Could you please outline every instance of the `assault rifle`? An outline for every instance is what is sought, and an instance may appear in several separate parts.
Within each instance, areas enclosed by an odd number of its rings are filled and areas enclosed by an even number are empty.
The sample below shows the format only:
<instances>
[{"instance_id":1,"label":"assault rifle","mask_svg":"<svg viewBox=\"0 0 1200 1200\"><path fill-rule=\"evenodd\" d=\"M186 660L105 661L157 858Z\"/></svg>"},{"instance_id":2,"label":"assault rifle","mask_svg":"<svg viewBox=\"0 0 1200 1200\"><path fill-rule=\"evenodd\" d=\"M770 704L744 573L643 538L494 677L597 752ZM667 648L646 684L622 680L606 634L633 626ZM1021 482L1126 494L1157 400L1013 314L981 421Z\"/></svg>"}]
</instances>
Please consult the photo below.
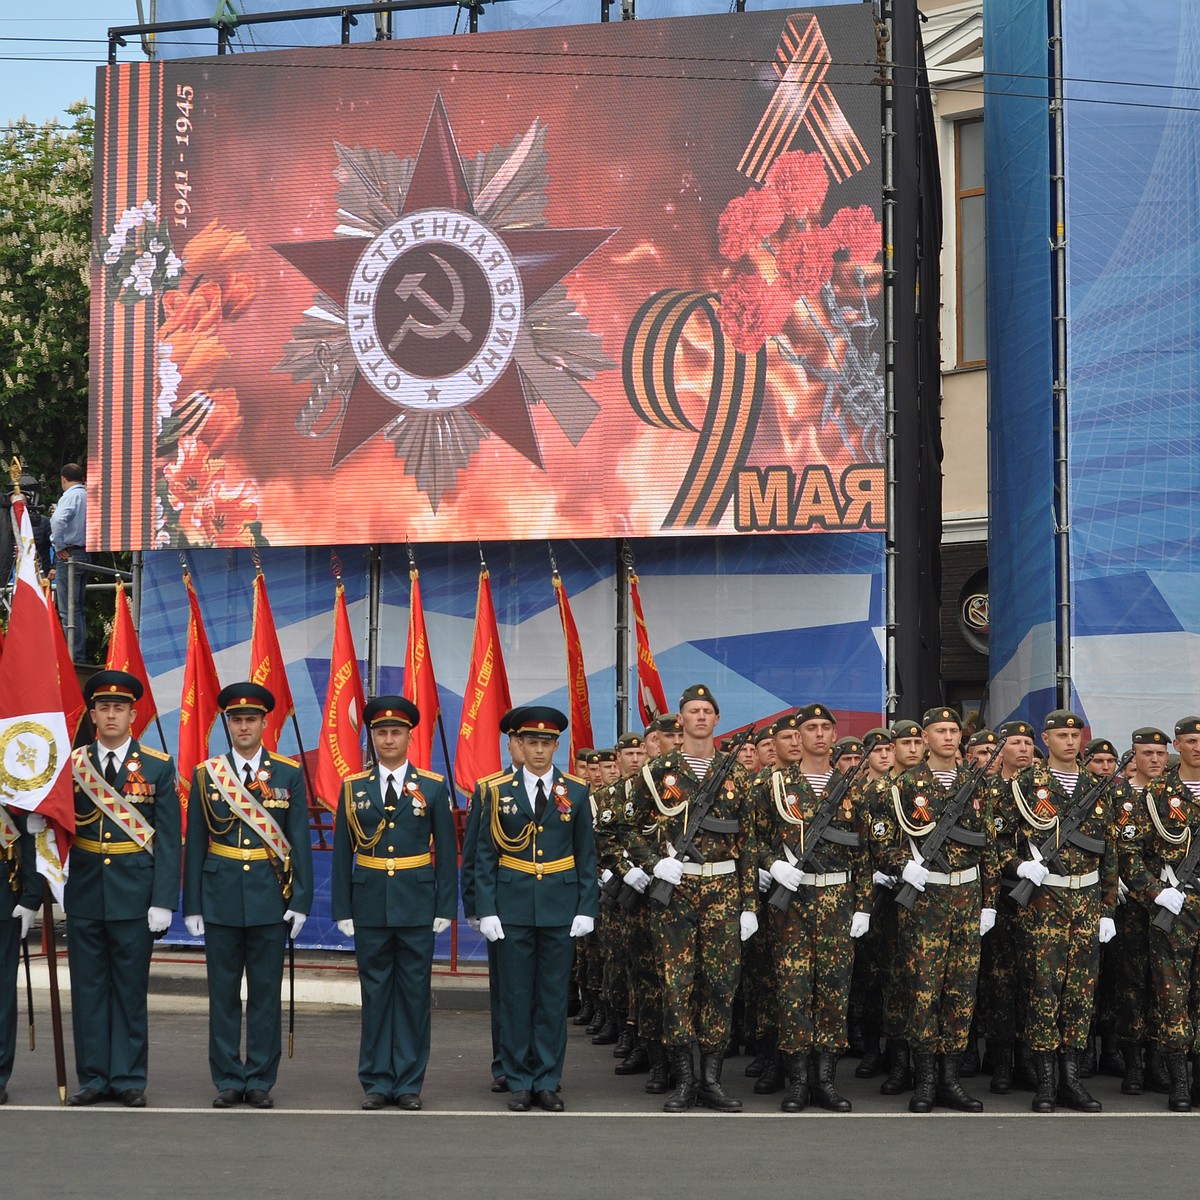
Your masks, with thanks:
<instances>
[{"instance_id":1,"label":"assault rifle","mask_svg":"<svg viewBox=\"0 0 1200 1200\"><path fill-rule=\"evenodd\" d=\"M681 838L674 845L674 856L681 861L703 863L704 859L695 845L696 835L716 800L730 772L736 764L738 750L749 741L753 730L752 725L732 738L729 750L723 755L719 755L710 766L696 798L690 806L689 817ZM645 892L651 899L665 908L670 905L675 885L656 876Z\"/></svg>"},{"instance_id":2,"label":"assault rifle","mask_svg":"<svg viewBox=\"0 0 1200 1200\"><path fill-rule=\"evenodd\" d=\"M844 797L847 793L856 775L868 758L865 753L852 769L841 775L831 789L824 794L817 814L804 832L803 848L799 850L781 839L780 852L787 849L795 860L794 865L802 872L810 866L820 841L826 834ZM796 894L776 881L767 897L768 903L786 913ZM857 844L857 835L848 835L854 838Z\"/></svg>"},{"instance_id":3,"label":"assault rifle","mask_svg":"<svg viewBox=\"0 0 1200 1200\"><path fill-rule=\"evenodd\" d=\"M1123 755L1112 775L1097 781L1080 800L1072 805L1058 822L1052 835L1039 846L1033 848L1034 858L1049 865L1054 865L1063 846L1068 843L1093 854L1103 855L1105 848L1104 840L1089 837L1079 832L1079 828L1095 804L1101 800L1115 781L1120 777L1134 754L1131 749ZM1031 880L1022 878L1008 894L1019 907L1026 907L1033 897L1035 886Z\"/></svg>"},{"instance_id":4,"label":"assault rifle","mask_svg":"<svg viewBox=\"0 0 1200 1200\"><path fill-rule=\"evenodd\" d=\"M938 859L946 840L961 841L967 844L986 843L986 836L962 829L957 825L969 799L984 779L1006 741L1007 737L1000 737L987 759L973 768L945 808L933 830L924 839L920 851L922 865L927 867ZM910 883L904 882L895 895L896 902L911 910L920 894L919 890Z\"/></svg>"}]
</instances>

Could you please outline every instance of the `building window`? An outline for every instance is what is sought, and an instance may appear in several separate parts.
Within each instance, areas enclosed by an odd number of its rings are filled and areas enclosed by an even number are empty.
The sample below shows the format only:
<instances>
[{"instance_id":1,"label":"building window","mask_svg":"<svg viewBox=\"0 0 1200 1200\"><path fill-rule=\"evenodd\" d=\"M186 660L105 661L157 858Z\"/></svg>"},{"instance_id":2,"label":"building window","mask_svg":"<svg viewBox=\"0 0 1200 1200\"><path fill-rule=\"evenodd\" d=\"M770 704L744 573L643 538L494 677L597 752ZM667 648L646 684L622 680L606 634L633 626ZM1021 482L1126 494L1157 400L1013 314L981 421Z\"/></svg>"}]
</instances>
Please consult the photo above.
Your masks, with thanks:
<instances>
[{"instance_id":1,"label":"building window","mask_svg":"<svg viewBox=\"0 0 1200 1200\"><path fill-rule=\"evenodd\" d=\"M956 256L957 366L962 367L983 366L986 360L987 337L983 118L956 122L954 132L956 228Z\"/></svg>"}]
</instances>

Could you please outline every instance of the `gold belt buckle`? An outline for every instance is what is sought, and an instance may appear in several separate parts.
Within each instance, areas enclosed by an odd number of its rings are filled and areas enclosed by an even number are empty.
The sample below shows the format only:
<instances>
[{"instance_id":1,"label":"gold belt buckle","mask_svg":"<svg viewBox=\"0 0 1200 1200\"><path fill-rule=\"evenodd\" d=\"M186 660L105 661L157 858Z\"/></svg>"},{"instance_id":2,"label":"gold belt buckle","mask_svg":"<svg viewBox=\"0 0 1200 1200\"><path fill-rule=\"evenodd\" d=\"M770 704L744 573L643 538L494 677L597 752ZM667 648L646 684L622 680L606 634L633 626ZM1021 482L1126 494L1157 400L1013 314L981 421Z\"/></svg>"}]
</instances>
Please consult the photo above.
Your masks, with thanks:
<instances>
[{"instance_id":1,"label":"gold belt buckle","mask_svg":"<svg viewBox=\"0 0 1200 1200\"><path fill-rule=\"evenodd\" d=\"M536 878L540 880L543 876L544 872L544 865L538 862L535 866L535 870Z\"/></svg>"},{"instance_id":2,"label":"gold belt buckle","mask_svg":"<svg viewBox=\"0 0 1200 1200\"><path fill-rule=\"evenodd\" d=\"M393 871L395 868L395 858L387 858L385 861L385 868L389 871Z\"/></svg>"},{"instance_id":3,"label":"gold belt buckle","mask_svg":"<svg viewBox=\"0 0 1200 1200\"><path fill-rule=\"evenodd\" d=\"M252 851L249 849L242 849L242 857L243 861L250 861L252 856Z\"/></svg>"}]
</instances>

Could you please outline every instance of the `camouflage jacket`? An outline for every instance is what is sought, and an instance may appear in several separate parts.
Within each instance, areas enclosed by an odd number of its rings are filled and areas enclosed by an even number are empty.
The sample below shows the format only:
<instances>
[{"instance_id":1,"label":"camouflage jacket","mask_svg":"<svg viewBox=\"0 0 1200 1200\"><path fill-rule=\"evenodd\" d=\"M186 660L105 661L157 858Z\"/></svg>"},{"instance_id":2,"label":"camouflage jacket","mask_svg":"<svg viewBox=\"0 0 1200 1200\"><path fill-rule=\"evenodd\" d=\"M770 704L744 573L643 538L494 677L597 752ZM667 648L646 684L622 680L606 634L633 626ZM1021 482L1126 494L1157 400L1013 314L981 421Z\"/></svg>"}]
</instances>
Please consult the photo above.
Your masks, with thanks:
<instances>
[{"instance_id":1,"label":"camouflage jacket","mask_svg":"<svg viewBox=\"0 0 1200 1200\"><path fill-rule=\"evenodd\" d=\"M1200 801L1180 778L1177 766L1173 767L1158 779L1151 781L1139 797L1130 787L1127 796L1117 798L1116 839L1121 875L1133 896L1152 913L1156 911L1155 898L1173 883L1162 878L1165 871L1178 865L1187 854L1191 838L1200 836Z\"/></svg>"}]
</instances>

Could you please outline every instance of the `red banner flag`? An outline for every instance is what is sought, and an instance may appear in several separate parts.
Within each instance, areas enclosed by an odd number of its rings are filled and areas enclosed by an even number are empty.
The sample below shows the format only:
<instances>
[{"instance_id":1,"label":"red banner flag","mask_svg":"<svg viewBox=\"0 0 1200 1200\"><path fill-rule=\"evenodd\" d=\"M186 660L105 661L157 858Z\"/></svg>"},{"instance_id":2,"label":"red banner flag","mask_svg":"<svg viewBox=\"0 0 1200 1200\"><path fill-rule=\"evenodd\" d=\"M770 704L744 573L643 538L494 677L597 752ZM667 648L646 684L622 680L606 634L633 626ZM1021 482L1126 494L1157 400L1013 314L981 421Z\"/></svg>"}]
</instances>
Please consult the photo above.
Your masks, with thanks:
<instances>
[{"instance_id":1,"label":"red banner flag","mask_svg":"<svg viewBox=\"0 0 1200 1200\"><path fill-rule=\"evenodd\" d=\"M42 589L50 620L51 638L56 656L56 676L59 686L61 703L66 721L68 737L73 746L78 735L86 709L86 704L61 622L61 615L50 597L49 582L42 580Z\"/></svg>"},{"instance_id":2,"label":"red banner flag","mask_svg":"<svg viewBox=\"0 0 1200 1200\"><path fill-rule=\"evenodd\" d=\"M638 586L638 576L631 572L629 576L631 599L636 625L637 653L637 699L639 715L644 727L649 725L654 718L668 711L660 675L651 649Z\"/></svg>"},{"instance_id":3,"label":"red banner flag","mask_svg":"<svg viewBox=\"0 0 1200 1200\"><path fill-rule=\"evenodd\" d=\"M331 667L317 752L317 766L315 780L317 799L329 809L336 812L344 778L362 769L361 729L365 697L351 630L343 585L338 581L335 602L335 624L331 656Z\"/></svg>"},{"instance_id":4,"label":"red banner flag","mask_svg":"<svg viewBox=\"0 0 1200 1200\"><path fill-rule=\"evenodd\" d=\"M259 568L254 581L253 620L249 680L268 689L276 699L274 709L267 715L263 738L264 744L269 751L277 751L282 732L295 707L288 680L263 574Z\"/></svg>"},{"instance_id":5,"label":"red banner flag","mask_svg":"<svg viewBox=\"0 0 1200 1200\"><path fill-rule=\"evenodd\" d=\"M56 661L53 626L58 624L39 585L32 531L23 496L14 490L11 509L17 552L17 561L6 647L0 667L0 763L4 770L4 804L32 813L40 813L46 822L46 829L36 829L37 870L46 878L58 903L62 902L68 852L76 830L70 761L71 745L58 677L47 669L47 664Z\"/></svg>"},{"instance_id":6,"label":"red banner flag","mask_svg":"<svg viewBox=\"0 0 1200 1200\"><path fill-rule=\"evenodd\" d=\"M566 646L570 733L570 761L573 766L578 748L593 746L587 679L580 640L560 575L555 571L552 576Z\"/></svg>"},{"instance_id":7,"label":"red banner flag","mask_svg":"<svg viewBox=\"0 0 1200 1200\"><path fill-rule=\"evenodd\" d=\"M217 698L221 689L195 590L189 572L185 571L183 577L189 604L189 618L184 678L181 699L177 762L178 786L181 808L186 812L192 775L197 765L208 757L210 733L218 715Z\"/></svg>"},{"instance_id":8,"label":"red banner flag","mask_svg":"<svg viewBox=\"0 0 1200 1200\"><path fill-rule=\"evenodd\" d=\"M490 585L490 577L485 565L481 564L479 580L473 644L454 763L455 784L465 794L470 794L478 780L500 770L499 731L500 719L512 706Z\"/></svg>"},{"instance_id":9,"label":"red banner flag","mask_svg":"<svg viewBox=\"0 0 1200 1200\"><path fill-rule=\"evenodd\" d=\"M119 580L117 584L113 627L109 643L106 665L109 670L120 670L132 675L140 681L143 687L143 696L135 706L135 715L131 730L132 736L139 740L157 716L157 709L133 620L123 581Z\"/></svg>"},{"instance_id":10,"label":"red banner flag","mask_svg":"<svg viewBox=\"0 0 1200 1200\"><path fill-rule=\"evenodd\" d=\"M403 691L404 697L414 703L420 712L420 722L413 732L407 759L418 768L431 770L434 730L440 710L437 688L430 654L420 590L418 570L414 567L410 571L410 610Z\"/></svg>"}]
</instances>

